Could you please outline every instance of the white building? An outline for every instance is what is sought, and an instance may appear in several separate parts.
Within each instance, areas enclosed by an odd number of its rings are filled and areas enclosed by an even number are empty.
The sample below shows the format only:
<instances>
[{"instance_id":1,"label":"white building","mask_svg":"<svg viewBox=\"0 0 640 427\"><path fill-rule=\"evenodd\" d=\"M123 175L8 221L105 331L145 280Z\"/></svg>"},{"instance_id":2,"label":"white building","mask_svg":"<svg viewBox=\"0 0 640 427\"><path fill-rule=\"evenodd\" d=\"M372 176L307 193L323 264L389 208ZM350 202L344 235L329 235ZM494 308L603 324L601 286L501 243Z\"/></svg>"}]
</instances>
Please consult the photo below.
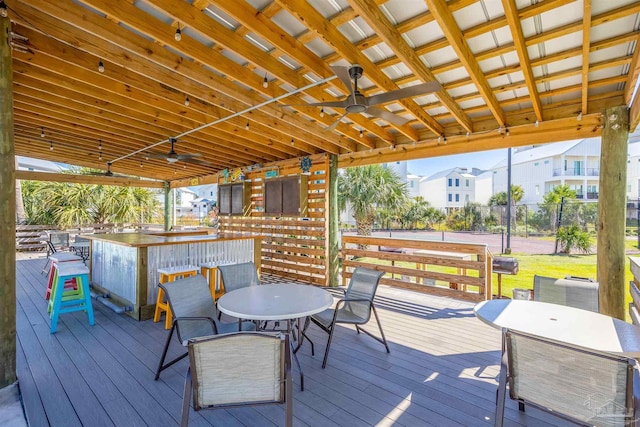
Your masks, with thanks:
<instances>
[{"instance_id":1,"label":"white building","mask_svg":"<svg viewBox=\"0 0 640 427\"><path fill-rule=\"evenodd\" d=\"M464 204L476 202L475 183L477 176L484 172L474 167L470 173L467 168L458 167L439 172L426 178L422 178L420 182L420 190L419 194L435 208L445 208L448 210L452 208L460 208L466 205Z\"/></svg>"},{"instance_id":2,"label":"white building","mask_svg":"<svg viewBox=\"0 0 640 427\"><path fill-rule=\"evenodd\" d=\"M600 154L600 138L587 138L589 139L574 140L515 150L512 155L511 180L512 185L517 185L523 188L525 194L520 204L534 204L541 203L545 194L551 191L556 185L566 185L575 190L578 199L596 201L598 197ZM494 166L493 194L507 190L507 158Z\"/></svg>"},{"instance_id":3,"label":"white building","mask_svg":"<svg viewBox=\"0 0 640 427\"><path fill-rule=\"evenodd\" d=\"M50 161L44 160L35 159L27 157L20 156L16 156L18 163L18 170L22 170L40 172L60 173L63 170L68 169L61 165Z\"/></svg>"}]
</instances>

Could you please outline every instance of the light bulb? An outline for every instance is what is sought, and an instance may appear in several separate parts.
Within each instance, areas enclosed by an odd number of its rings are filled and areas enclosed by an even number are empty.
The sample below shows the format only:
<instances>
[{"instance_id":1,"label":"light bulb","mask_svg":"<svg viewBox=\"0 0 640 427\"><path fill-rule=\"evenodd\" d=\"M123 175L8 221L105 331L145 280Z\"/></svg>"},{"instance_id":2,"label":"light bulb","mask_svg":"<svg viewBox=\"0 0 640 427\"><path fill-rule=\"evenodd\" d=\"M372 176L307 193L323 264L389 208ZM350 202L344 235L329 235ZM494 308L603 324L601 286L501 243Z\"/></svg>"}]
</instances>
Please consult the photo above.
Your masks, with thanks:
<instances>
[{"instance_id":1,"label":"light bulb","mask_svg":"<svg viewBox=\"0 0 640 427\"><path fill-rule=\"evenodd\" d=\"M470 136L470 132L466 132L466 138L468 139Z\"/></svg>"},{"instance_id":2,"label":"light bulb","mask_svg":"<svg viewBox=\"0 0 640 427\"><path fill-rule=\"evenodd\" d=\"M146 157L145 155L145 160L149 160L148 154Z\"/></svg>"},{"instance_id":3,"label":"light bulb","mask_svg":"<svg viewBox=\"0 0 640 427\"><path fill-rule=\"evenodd\" d=\"M45 137L44 129L42 127L40 136L43 138Z\"/></svg>"},{"instance_id":4,"label":"light bulb","mask_svg":"<svg viewBox=\"0 0 640 427\"><path fill-rule=\"evenodd\" d=\"M292 137L291 142L292 147L294 144L294 140Z\"/></svg>"},{"instance_id":5,"label":"light bulb","mask_svg":"<svg viewBox=\"0 0 640 427\"><path fill-rule=\"evenodd\" d=\"M99 140L99 145L98 146L99 150L102 150L102 147L101 140Z\"/></svg>"},{"instance_id":6,"label":"light bulb","mask_svg":"<svg viewBox=\"0 0 640 427\"><path fill-rule=\"evenodd\" d=\"M364 131L360 130L359 135L360 138L363 138L363 132Z\"/></svg>"},{"instance_id":7,"label":"light bulb","mask_svg":"<svg viewBox=\"0 0 640 427\"><path fill-rule=\"evenodd\" d=\"M251 123L247 122L245 128L245 130L249 130L250 126L250 124Z\"/></svg>"},{"instance_id":8,"label":"light bulb","mask_svg":"<svg viewBox=\"0 0 640 427\"><path fill-rule=\"evenodd\" d=\"M103 62L100 59L98 66L98 71L101 73L103 73L105 69L104 66Z\"/></svg>"},{"instance_id":9,"label":"light bulb","mask_svg":"<svg viewBox=\"0 0 640 427\"><path fill-rule=\"evenodd\" d=\"M540 121L536 120L535 125L536 128L540 127L539 126L539 122Z\"/></svg>"},{"instance_id":10,"label":"light bulb","mask_svg":"<svg viewBox=\"0 0 640 427\"><path fill-rule=\"evenodd\" d=\"M267 74L265 72L265 74L263 81L263 85L262 83L263 88L267 88L268 86Z\"/></svg>"},{"instance_id":11,"label":"light bulb","mask_svg":"<svg viewBox=\"0 0 640 427\"><path fill-rule=\"evenodd\" d=\"M140 165L139 165L141 169L143 166L142 160L140 160L140 161Z\"/></svg>"},{"instance_id":12,"label":"light bulb","mask_svg":"<svg viewBox=\"0 0 640 427\"><path fill-rule=\"evenodd\" d=\"M179 27L178 29L177 27L174 37L176 41L180 41L182 37L182 33Z\"/></svg>"},{"instance_id":13,"label":"light bulb","mask_svg":"<svg viewBox=\"0 0 640 427\"><path fill-rule=\"evenodd\" d=\"M5 18L8 17L8 13L7 6L4 1L0 1L0 16Z\"/></svg>"},{"instance_id":14,"label":"light bulb","mask_svg":"<svg viewBox=\"0 0 640 427\"><path fill-rule=\"evenodd\" d=\"M581 121L582 119L582 112L580 112L576 118L577 121ZM613 120L615 120L614 118ZM615 118L615 115L614 116Z\"/></svg>"},{"instance_id":15,"label":"light bulb","mask_svg":"<svg viewBox=\"0 0 640 427\"><path fill-rule=\"evenodd\" d=\"M99 155L99 160L102 160L102 153L100 150Z\"/></svg>"},{"instance_id":16,"label":"light bulb","mask_svg":"<svg viewBox=\"0 0 640 427\"><path fill-rule=\"evenodd\" d=\"M184 105L188 107L190 104L190 100L188 95L187 95L184 102Z\"/></svg>"},{"instance_id":17,"label":"light bulb","mask_svg":"<svg viewBox=\"0 0 640 427\"><path fill-rule=\"evenodd\" d=\"M320 114L319 114L321 118L324 117L324 110L325 109L321 108Z\"/></svg>"},{"instance_id":18,"label":"light bulb","mask_svg":"<svg viewBox=\"0 0 640 427\"><path fill-rule=\"evenodd\" d=\"M50 151L53 151L53 143L54 142L50 141Z\"/></svg>"}]
</instances>

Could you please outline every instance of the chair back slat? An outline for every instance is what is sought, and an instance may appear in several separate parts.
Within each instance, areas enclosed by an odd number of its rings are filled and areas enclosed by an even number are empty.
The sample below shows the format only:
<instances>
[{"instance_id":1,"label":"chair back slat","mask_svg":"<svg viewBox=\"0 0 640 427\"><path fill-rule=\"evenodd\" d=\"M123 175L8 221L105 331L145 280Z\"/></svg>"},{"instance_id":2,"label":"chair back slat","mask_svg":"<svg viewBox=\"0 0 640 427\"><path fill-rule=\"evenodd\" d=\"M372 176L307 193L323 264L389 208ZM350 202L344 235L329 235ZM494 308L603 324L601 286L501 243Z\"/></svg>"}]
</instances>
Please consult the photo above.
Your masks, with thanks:
<instances>
[{"instance_id":1,"label":"chair back slat","mask_svg":"<svg viewBox=\"0 0 640 427\"><path fill-rule=\"evenodd\" d=\"M534 277L534 300L539 301L563 305L592 311L599 312L599 283L583 279L570 279L572 278L558 279L536 275Z\"/></svg>"},{"instance_id":2,"label":"chair back slat","mask_svg":"<svg viewBox=\"0 0 640 427\"><path fill-rule=\"evenodd\" d=\"M247 333L243 332L191 340L189 344L189 354L194 386L194 406L196 410L209 407L265 403L283 403L285 398L284 375L284 354L287 343L284 334Z\"/></svg>"},{"instance_id":3,"label":"chair back slat","mask_svg":"<svg viewBox=\"0 0 640 427\"><path fill-rule=\"evenodd\" d=\"M383 276L384 272L361 267L359 267L354 270L347 289L345 299L362 299L367 300L362 302L349 302L345 303L343 310L347 311L352 314L365 320L368 320L371 312L370 303L374 297L381 277Z\"/></svg>"},{"instance_id":4,"label":"chair back slat","mask_svg":"<svg viewBox=\"0 0 640 427\"><path fill-rule=\"evenodd\" d=\"M599 426L624 426L633 408L628 405L633 394L632 383L634 361L625 357L599 353L562 344L514 331L506 331L505 336L508 361L510 395L512 399L521 399L527 404L532 404L572 420Z\"/></svg>"},{"instance_id":5,"label":"chair back slat","mask_svg":"<svg viewBox=\"0 0 640 427\"><path fill-rule=\"evenodd\" d=\"M255 265L253 262L245 262L236 264L222 265L218 267L219 271L221 275L225 290L225 292L230 292L234 290L250 286L260 285L260 281L258 277Z\"/></svg>"},{"instance_id":6,"label":"chair back slat","mask_svg":"<svg viewBox=\"0 0 640 427\"><path fill-rule=\"evenodd\" d=\"M212 334L211 326L203 322L188 321L180 322L179 319L183 317L210 317L218 325L217 310L213 301L207 281L202 275L198 275L190 277L176 280L158 285L164 289L166 297L174 317L178 320L178 336L181 341L194 337Z\"/></svg>"}]
</instances>

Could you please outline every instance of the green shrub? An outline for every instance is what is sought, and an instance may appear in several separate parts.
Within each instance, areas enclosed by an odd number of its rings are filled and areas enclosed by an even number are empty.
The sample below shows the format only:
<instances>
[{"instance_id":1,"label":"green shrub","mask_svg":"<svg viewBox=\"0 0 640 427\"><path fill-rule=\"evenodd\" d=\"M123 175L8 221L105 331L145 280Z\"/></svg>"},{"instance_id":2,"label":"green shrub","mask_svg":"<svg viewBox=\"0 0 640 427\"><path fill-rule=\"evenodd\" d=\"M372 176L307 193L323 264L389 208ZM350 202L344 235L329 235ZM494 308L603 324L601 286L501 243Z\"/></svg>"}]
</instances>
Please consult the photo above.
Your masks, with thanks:
<instances>
[{"instance_id":1,"label":"green shrub","mask_svg":"<svg viewBox=\"0 0 640 427\"><path fill-rule=\"evenodd\" d=\"M563 253L569 254L573 248L585 254L591 253L591 238L589 233L581 230L579 226L573 223L572 225L559 228L557 236L559 242Z\"/></svg>"}]
</instances>

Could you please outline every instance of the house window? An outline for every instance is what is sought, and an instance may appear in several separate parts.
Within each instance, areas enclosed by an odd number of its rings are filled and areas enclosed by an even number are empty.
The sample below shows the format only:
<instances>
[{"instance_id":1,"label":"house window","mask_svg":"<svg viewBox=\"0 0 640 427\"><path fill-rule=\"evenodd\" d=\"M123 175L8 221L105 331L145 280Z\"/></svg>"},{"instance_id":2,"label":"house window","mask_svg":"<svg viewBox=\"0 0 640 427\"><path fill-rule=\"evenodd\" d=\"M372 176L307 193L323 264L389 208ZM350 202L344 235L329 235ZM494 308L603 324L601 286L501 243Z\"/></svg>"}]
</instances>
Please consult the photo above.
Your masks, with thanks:
<instances>
[{"instance_id":1,"label":"house window","mask_svg":"<svg viewBox=\"0 0 640 427\"><path fill-rule=\"evenodd\" d=\"M466 187L469 187L470 186L470 182L469 179L466 179Z\"/></svg>"},{"instance_id":2,"label":"house window","mask_svg":"<svg viewBox=\"0 0 640 427\"><path fill-rule=\"evenodd\" d=\"M539 162L535 162L534 165L534 166L538 166L539 164Z\"/></svg>"},{"instance_id":3,"label":"house window","mask_svg":"<svg viewBox=\"0 0 640 427\"><path fill-rule=\"evenodd\" d=\"M410 183L410 187L413 188L414 188L414 181L411 181Z\"/></svg>"},{"instance_id":4,"label":"house window","mask_svg":"<svg viewBox=\"0 0 640 427\"><path fill-rule=\"evenodd\" d=\"M451 202L452 202L452 195L450 192L448 195L448 201Z\"/></svg>"},{"instance_id":5,"label":"house window","mask_svg":"<svg viewBox=\"0 0 640 427\"><path fill-rule=\"evenodd\" d=\"M448 180L448 185L450 188L453 184L453 181L450 177Z\"/></svg>"},{"instance_id":6,"label":"house window","mask_svg":"<svg viewBox=\"0 0 640 427\"><path fill-rule=\"evenodd\" d=\"M210 192L210 196L213 196L213 192Z\"/></svg>"},{"instance_id":7,"label":"house window","mask_svg":"<svg viewBox=\"0 0 640 427\"><path fill-rule=\"evenodd\" d=\"M544 163L545 164L549 164L549 160L545 160Z\"/></svg>"},{"instance_id":8,"label":"house window","mask_svg":"<svg viewBox=\"0 0 640 427\"><path fill-rule=\"evenodd\" d=\"M459 194L455 194L455 201L458 202L460 201L460 196Z\"/></svg>"},{"instance_id":9,"label":"house window","mask_svg":"<svg viewBox=\"0 0 640 427\"><path fill-rule=\"evenodd\" d=\"M457 187L461 186L458 184L460 184L460 180L456 178L455 181L455 186Z\"/></svg>"},{"instance_id":10,"label":"house window","mask_svg":"<svg viewBox=\"0 0 640 427\"><path fill-rule=\"evenodd\" d=\"M469 195L465 195L465 203L468 203L470 200Z\"/></svg>"}]
</instances>

